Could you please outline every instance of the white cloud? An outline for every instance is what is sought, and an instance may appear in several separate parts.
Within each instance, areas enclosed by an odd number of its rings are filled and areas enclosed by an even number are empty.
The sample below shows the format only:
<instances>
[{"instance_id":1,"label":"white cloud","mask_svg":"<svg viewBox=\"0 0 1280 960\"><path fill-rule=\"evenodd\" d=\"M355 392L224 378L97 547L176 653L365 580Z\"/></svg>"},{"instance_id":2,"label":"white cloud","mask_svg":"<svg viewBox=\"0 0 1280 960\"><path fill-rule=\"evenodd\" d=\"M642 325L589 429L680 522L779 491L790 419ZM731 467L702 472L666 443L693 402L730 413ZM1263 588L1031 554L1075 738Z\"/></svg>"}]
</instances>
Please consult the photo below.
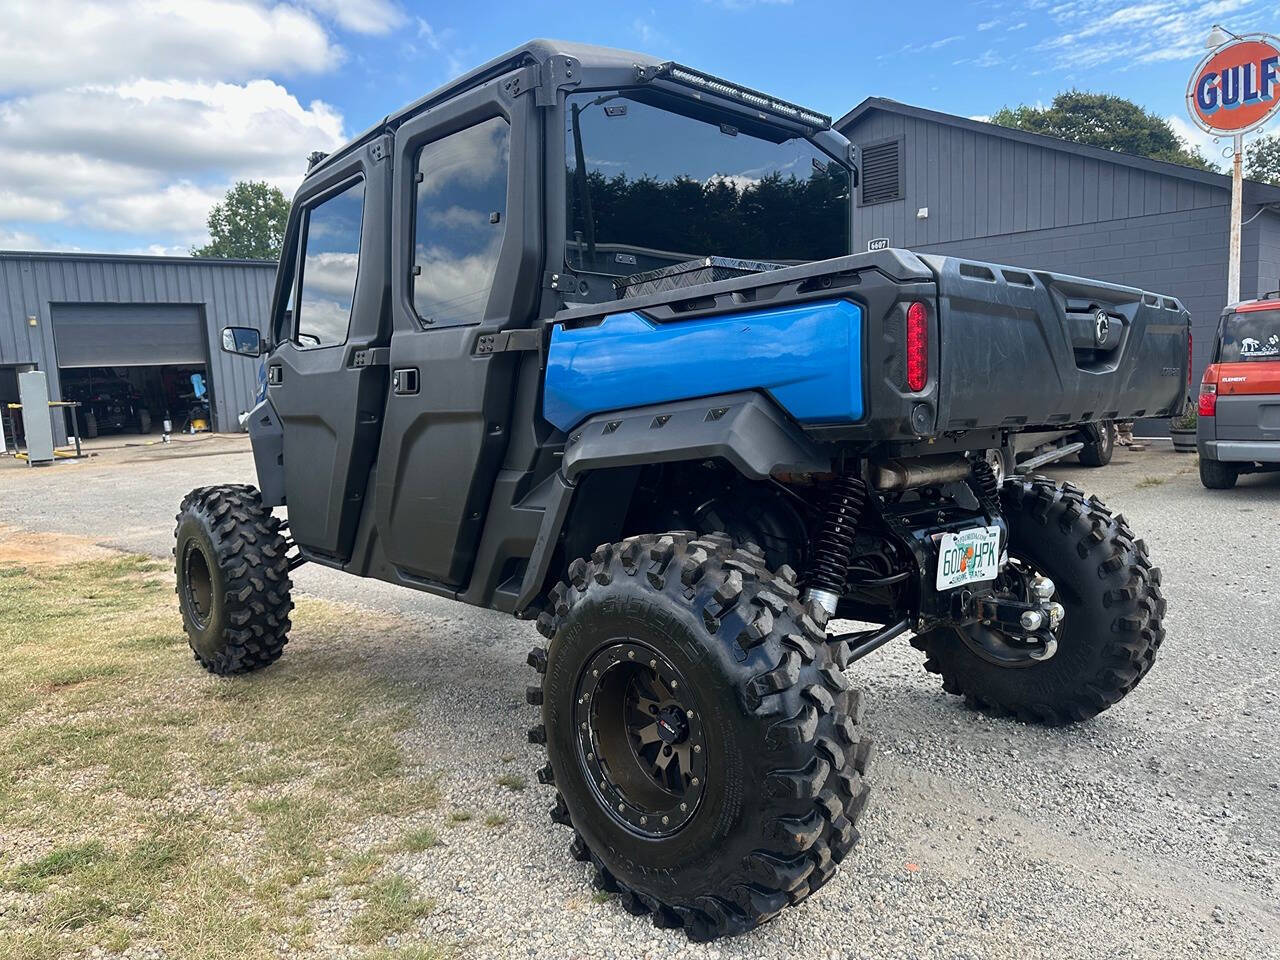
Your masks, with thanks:
<instances>
[{"instance_id":1,"label":"white cloud","mask_svg":"<svg viewBox=\"0 0 1280 960\"><path fill-rule=\"evenodd\" d=\"M983 32L994 28L1000 24L1000 19L993 19L978 24L976 28L978 31Z\"/></svg>"},{"instance_id":2,"label":"white cloud","mask_svg":"<svg viewBox=\"0 0 1280 960\"><path fill-rule=\"evenodd\" d=\"M0 249L9 250L20 250L49 249L51 246L35 235L24 231L15 231L0 227Z\"/></svg>"},{"instance_id":3,"label":"white cloud","mask_svg":"<svg viewBox=\"0 0 1280 960\"><path fill-rule=\"evenodd\" d=\"M144 234L162 229L190 236L199 236L204 228L210 207L222 199L225 192L223 187L203 188L185 181L155 190L97 198L86 203L78 212L78 219L90 226L107 230L119 230Z\"/></svg>"},{"instance_id":4,"label":"white cloud","mask_svg":"<svg viewBox=\"0 0 1280 960\"><path fill-rule=\"evenodd\" d=\"M0 220L15 220L49 222L59 220L66 216L66 206L55 198L41 198L10 190L0 190Z\"/></svg>"},{"instance_id":5,"label":"white cloud","mask_svg":"<svg viewBox=\"0 0 1280 960\"><path fill-rule=\"evenodd\" d=\"M425 19L416 17L417 39L426 47L427 51L444 58L445 72L450 78L460 75L468 65L465 55L468 51L457 47L454 42L455 38L454 31L449 28L437 30ZM417 45L412 42L405 45L407 53L414 55L419 52Z\"/></svg>"},{"instance_id":6,"label":"white cloud","mask_svg":"<svg viewBox=\"0 0 1280 960\"><path fill-rule=\"evenodd\" d=\"M289 74L324 71L340 63L342 53L312 14L286 4L271 5L259 0L44 0L7 5L0 21L0 90L28 91L91 83L115 83L135 77L245 79L267 73Z\"/></svg>"},{"instance_id":7,"label":"white cloud","mask_svg":"<svg viewBox=\"0 0 1280 960\"><path fill-rule=\"evenodd\" d=\"M1273 15L1266 5L1249 0L1217 0L1207 3L1196 0L1144 0L1137 2L1122 0L1067 0L1050 6L1044 11L1057 27L1052 36L1034 48L1037 53L1052 55L1051 65L1059 69L1076 70L1111 65L1113 69L1126 70L1147 63L1174 60L1193 61L1204 53L1203 42L1213 24L1229 16L1233 31L1243 31L1263 25Z\"/></svg>"},{"instance_id":8,"label":"white cloud","mask_svg":"<svg viewBox=\"0 0 1280 960\"><path fill-rule=\"evenodd\" d=\"M305 173L305 157L312 149L331 151L345 140L341 114L320 100L305 106L275 81L257 80L243 84L142 80L110 86L84 86L19 97L0 104L0 184L21 199L27 213L5 205L0 194L0 220L38 220L140 234L161 243L200 241L209 208L236 179L264 179L291 194Z\"/></svg>"},{"instance_id":9,"label":"white cloud","mask_svg":"<svg viewBox=\"0 0 1280 960\"><path fill-rule=\"evenodd\" d=\"M394 3L389 0L302 0L308 7L333 20L340 26L351 31L364 34L379 35L385 34L406 22L405 13Z\"/></svg>"}]
</instances>

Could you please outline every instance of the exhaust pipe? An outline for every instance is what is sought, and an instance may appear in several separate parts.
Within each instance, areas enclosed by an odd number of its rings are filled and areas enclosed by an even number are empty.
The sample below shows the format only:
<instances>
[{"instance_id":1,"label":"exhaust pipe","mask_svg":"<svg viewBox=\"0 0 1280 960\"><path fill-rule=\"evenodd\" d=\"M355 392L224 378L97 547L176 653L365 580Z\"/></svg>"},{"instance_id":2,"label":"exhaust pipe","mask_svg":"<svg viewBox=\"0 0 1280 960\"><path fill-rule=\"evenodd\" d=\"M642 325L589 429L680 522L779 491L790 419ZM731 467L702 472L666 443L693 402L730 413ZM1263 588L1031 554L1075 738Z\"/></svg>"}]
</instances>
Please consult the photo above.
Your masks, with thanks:
<instances>
[{"instance_id":1,"label":"exhaust pipe","mask_svg":"<svg viewBox=\"0 0 1280 960\"><path fill-rule=\"evenodd\" d=\"M876 465L873 475L873 483L878 491L896 491L967 480L971 476L972 468L970 462L961 455L951 457L918 458L893 460Z\"/></svg>"}]
</instances>

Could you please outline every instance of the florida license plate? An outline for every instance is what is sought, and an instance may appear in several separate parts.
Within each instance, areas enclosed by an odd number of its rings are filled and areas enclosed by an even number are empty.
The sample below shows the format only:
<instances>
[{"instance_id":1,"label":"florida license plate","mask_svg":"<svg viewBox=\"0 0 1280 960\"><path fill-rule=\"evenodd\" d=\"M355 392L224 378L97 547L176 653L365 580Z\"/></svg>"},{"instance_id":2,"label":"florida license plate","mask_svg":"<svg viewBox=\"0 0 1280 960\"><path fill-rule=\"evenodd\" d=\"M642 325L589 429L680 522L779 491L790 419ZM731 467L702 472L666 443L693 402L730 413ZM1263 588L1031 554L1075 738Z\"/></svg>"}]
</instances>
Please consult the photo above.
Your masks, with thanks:
<instances>
[{"instance_id":1,"label":"florida license plate","mask_svg":"<svg viewBox=\"0 0 1280 960\"><path fill-rule=\"evenodd\" d=\"M944 533L940 541L936 585L938 591L948 590L971 583L995 579L999 571L1000 541L1000 528L995 526L973 528L957 532Z\"/></svg>"}]
</instances>

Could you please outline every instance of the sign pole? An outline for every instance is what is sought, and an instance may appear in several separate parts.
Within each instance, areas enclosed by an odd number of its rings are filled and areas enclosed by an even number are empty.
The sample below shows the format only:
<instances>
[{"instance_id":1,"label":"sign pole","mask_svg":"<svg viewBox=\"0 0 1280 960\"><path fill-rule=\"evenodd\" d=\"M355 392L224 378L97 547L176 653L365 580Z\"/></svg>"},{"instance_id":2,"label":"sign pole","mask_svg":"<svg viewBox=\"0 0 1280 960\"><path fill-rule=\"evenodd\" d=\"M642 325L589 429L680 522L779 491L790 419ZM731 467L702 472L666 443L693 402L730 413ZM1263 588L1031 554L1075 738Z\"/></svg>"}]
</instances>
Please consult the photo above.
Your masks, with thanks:
<instances>
[{"instance_id":1,"label":"sign pole","mask_svg":"<svg viewBox=\"0 0 1280 960\"><path fill-rule=\"evenodd\" d=\"M1231 136L1233 141L1230 206L1227 303L1240 303L1243 183L1243 135L1262 127L1280 107L1280 38L1267 34L1235 35L1216 24L1206 43L1209 49L1192 74L1186 93L1189 116L1200 128L1217 137Z\"/></svg>"},{"instance_id":2,"label":"sign pole","mask_svg":"<svg viewBox=\"0 0 1280 960\"><path fill-rule=\"evenodd\" d=\"M1227 303L1232 305L1240 301L1240 278L1242 215L1242 163L1243 135L1237 132L1233 138L1234 148L1231 199Z\"/></svg>"}]
</instances>

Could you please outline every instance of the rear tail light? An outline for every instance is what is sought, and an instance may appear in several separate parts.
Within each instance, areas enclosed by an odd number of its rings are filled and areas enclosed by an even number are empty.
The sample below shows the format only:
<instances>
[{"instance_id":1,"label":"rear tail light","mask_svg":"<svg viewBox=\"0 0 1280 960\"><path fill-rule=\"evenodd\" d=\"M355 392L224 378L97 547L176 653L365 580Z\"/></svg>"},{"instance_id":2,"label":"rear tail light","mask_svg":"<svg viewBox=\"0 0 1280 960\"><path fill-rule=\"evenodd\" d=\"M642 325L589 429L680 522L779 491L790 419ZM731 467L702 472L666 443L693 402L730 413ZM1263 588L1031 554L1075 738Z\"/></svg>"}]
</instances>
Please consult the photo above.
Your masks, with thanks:
<instances>
[{"instance_id":1,"label":"rear tail light","mask_svg":"<svg viewBox=\"0 0 1280 960\"><path fill-rule=\"evenodd\" d=\"M1217 387L1217 369L1214 365L1210 365L1205 372L1204 378L1200 386L1197 409L1199 417L1214 417L1216 413Z\"/></svg>"},{"instance_id":2,"label":"rear tail light","mask_svg":"<svg viewBox=\"0 0 1280 960\"><path fill-rule=\"evenodd\" d=\"M906 318L906 377L908 389L913 392L919 392L925 388L928 378L928 315L924 302L914 302L908 308Z\"/></svg>"}]
</instances>

